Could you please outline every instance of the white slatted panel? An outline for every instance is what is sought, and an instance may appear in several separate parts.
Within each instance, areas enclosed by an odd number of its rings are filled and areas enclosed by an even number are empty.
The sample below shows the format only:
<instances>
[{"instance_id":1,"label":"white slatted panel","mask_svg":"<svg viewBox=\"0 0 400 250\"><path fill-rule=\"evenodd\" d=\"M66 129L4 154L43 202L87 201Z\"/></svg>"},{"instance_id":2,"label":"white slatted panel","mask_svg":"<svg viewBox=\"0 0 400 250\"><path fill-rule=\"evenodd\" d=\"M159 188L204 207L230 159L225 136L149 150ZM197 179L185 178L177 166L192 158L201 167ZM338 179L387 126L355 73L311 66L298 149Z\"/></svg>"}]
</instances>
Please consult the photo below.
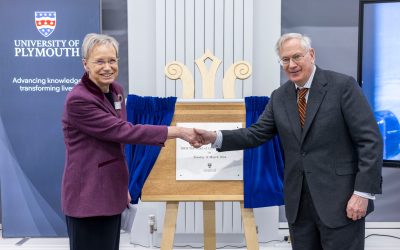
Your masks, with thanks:
<instances>
[{"instance_id":1,"label":"white slatted panel","mask_svg":"<svg viewBox=\"0 0 400 250\"><path fill-rule=\"evenodd\" d=\"M179 233L186 232L186 203L184 202L180 202L179 205L178 209L178 213L176 225L176 232Z\"/></svg>"},{"instance_id":2,"label":"white slatted panel","mask_svg":"<svg viewBox=\"0 0 400 250\"><path fill-rule=\"evenodd\" d=\"M176 5L176 0L165 0L165 19L163 23L165 30L165 43L163 47L165 48L165 56L164 60L165 64L171 61L175 61L177 53L177 39L176 10L177 12ZM176 96L176 80L171 80L165 77L166 81L166 91L165 96Z\"/></svg>"},{"instance_id":3,"label":"white slatted panel","mask_svg":"<svg viewBox=\"0 0 400 250\"><path fill-rule=\"evenodd\" d=\"M223 63L223 71L226 72L230 65L234 63L234 47L235 43L234 38L234 12L234 0L224 0L224 7L223 16L222 14L224 24L223 29L223 59L222 57ZM240 92L235 94L239 97L241 97ZM237 80L236 83L238 82Z\"/></svg>"},{"instance_id":4,"label":"white slatted panel","mask_svg":"<svg viewBox=\"0 0 400 250\"><path fill-rule=\"evenodd\" d=\"M235 220L239 220L237 221L241 222L240 217L241 219L240 215L238 218L233 218L233 202L223 202L222 205L222 215L221 213L222 221L222 231L220 232L232 232L233 230L233 221Z\"/></svg>"},{"instance_id":5,"label":"white slatted panel","mask_svg":"<svg viewBox=\"0 0 400 250\"><path fill-rule=\"evenodd\" d=\"M201 202L195 202L195 210L194 214L195 232L198 233L202 233L204 228L203 225L203 218L202 214L203 208L203 203ZM193 220L189 218L188 220L192 221Z\"/></svg>"},{"instance_id":6,"label":"white slatted panel","mask_svg":"<svg viewBox=\"0 0 400 250\"><path fill-rule=\"evenodd\" d=\"M215 35L214 48L213 46L214 51L212 51L222 62L216 75L216 83L215 90L217 94L218 97L221 92L222 94L222 84L224 72L223 67L224 63L223 59L224 51L224 42L223 44L224 36L224 20L223 15L224 11L225 1L215 1L215 17L216 15L214 27L215 25Z\"/></svg>"},{"instance_id":7,"label":"white slatted panel","mask_svg":"<svg viewBox=\"0 0 400 250\"><path fill-rule=\"evenodd\" d=\"M215 95L216 98L222 98L222 80L225 70L233 63L240 60L245 60L252 64L252 57L253 1L237 0L156 0L156 9L157 13L156 18L157 60L156 78L157 84L157 95L162 96L174 96L181 97L182 93L182 89L180 81L170 80L166 78L163 71L166 63L177 60L187 65L192 72L195 82L195 98L202 98L202 93L201 78L198 70L193 61L203 55L207 48L216 56L223 61L216 76ZM245 96L251 95L252 85L252 77L243 81L237 79L235 89L237 98L241 98Z\"/></svg>"},{"instance_id":8,"label":"white slatted panel","mask_svg":"<svg viewBox=\"0 0 400 250\"><path fill-rule=\"evenodd\" d=\"M237 0L156 0L156 37L157 41L156 66L157 96L173 96L182 97L182 86L180 80L170 80L164 76L164 66L171 61L179 61L187 66L192 73L195 81L195 98L202 98L201 76L194 62L198 58L208 49L217 57L223 61L217 73L215 84L215 98L222 98L222 80L225 72L230 65L240 60L244 60L252 64L252 57L253 1ZM242 233L242 223L239 202L216 202L216 233ZM184 202L180 203L176 231L178 233L203 233L202 202ZM238 99L251 94L252 86L251 77L245 80L236 80L235 92Z\"/></svg>"},{"instance_id":9,"label":"white slatted panel","mask_svg":"<svg viewBox=\"0 0 400 250\"><path fill-rule=\"evenodd\" d=\"M156 57L156 65L155 69L157 77L156 78L156 85L157 90L156 95L159 96L166 96L166 87L167 79L164 74L164 68L166 64L166 47L165 49L166 43L166 25L165 21L166 15L165 16L166 8L165 10L166 1L157 1L156 4L156 49L157 50Z\"/></svg>"},{"instance_id":10,"label":"white slatted panel","mask_svg":"<svg viewBox=\"0 0 400 250\"><path fill-rule=\"evenodd\" d=\"M195 202L185 202L186 207L185 208L185 232L188 233L195 233L196 222L194 219L196 214L195 207Z\"/></svg>"},{"instance_id":11,"label":"white slatted panel","mask_svg":"<svg viewBox=\"0 0 400 250\"><path fill-rule=\"evenodd\" d=\"M216 202L215 206L216 216L215 220L216 222L216 233L221 233L223 232L224 222L224 217L228 215L226 214L224 214L223 205L226 202Z\"/></svg>"},{"instance_id":12,"label":"white slatted panel","mask_svg":"<svg viewBox=\"0 0 400 250\"><path fill-rule=\"evenodd\" d=\"M234 43L233 50L233 63L240 60L243 60L244 56L244 21L245 23L244 16L244 4L242 0L234 0L233 3L233 28L234 26L233 35L233 39ZM242 80L237 80L236 82L235 89L235 93L243 93L244 81ZM238 20L244 20L242 21L236 21Z\"/></svg>"},{"instance_id":13,"label":"white slatted panel","mask_svg":"<svg viewBox=\"0 0 400 250\"><path fill-rule=\"evenodd\" d=\"M253 5L253 1L243 1L243 21L244 19L243 26L243 60L247 61L248 62L252 65L253 65L253 9L254 9ZM252 91L253 87L252 81L253 77L250 77L250 78L243 81L244 86L243 87L243 95L242 97L248 96L252 96L253 95ZM265 32L269 31L267 30L269 29L265 28Z\"/></svg>"},{"instance_id":14,"label":"white slatted panel","mask_svg":"<svg viewBox=\"0 0 400 250\"><path fill-rule=\"evenodd\" d=\"M195 50L195 28L194 30L195 24L194 12L195 10L195 0L184 0L185 4L185 47L186 51L185 55L186 55L184 64L187 65L188 69L192 72L194 78L196 70L196 67L193 58L195 58L196 53ZM196 88L195 90L195 95L196 93Z\"/></svg>"},{"instance_id":15,"label":"white slatted panel","mask_svg":"<svg viewBox=\"0 0 400 250\"><path fill-rule=\"evenodd\" d=\"M195 54L193 56L192 61L198 58L205 52L204 35L205 28L204 25L204 0L195 0L195 5L192 11L189 10L189 13L191 13L190 17L194 18L194 35L193 40L195 51L194 49ZM195 86L195 98L201 98L202 93L201 77L197 67L196 65L193 74L194 74Z\"/></svg>"},{"instance_id":16,"label":"white slatted panel","mask_svg":"<svg viewBox=\"0 0 400 250\"><path fill-rule=\"evenodd\" d=\"M186 23L185 21L186 17L185 4L186 0L175 0L175 27L176 27L175 31L176 41L175 46L176 44L175 50L176 56L175 60L180 62L184 64L186 64L186 46L185 39L186 37L185 32L186 26L185 28ZM182 96L183 91L182 90L182 84L179 83L181 82L177 82L175 87L176 87L175 97L176 96Z\"/></svg>"}]
</instances>

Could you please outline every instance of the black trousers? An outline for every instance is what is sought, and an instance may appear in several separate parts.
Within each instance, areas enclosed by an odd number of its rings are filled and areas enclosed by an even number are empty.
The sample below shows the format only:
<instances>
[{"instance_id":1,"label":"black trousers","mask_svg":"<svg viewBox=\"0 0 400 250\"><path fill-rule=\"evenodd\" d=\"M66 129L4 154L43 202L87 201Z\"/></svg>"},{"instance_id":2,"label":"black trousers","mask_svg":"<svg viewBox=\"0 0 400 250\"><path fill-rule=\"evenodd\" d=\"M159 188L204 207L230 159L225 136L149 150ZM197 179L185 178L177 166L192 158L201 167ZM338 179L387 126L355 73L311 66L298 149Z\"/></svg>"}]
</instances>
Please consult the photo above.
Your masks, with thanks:
<instances>
[{"instance_id":1,"label":"black trousers","mask_svg":"<svg viewBox=\"0 0 400 250\"><path fill-rule=\"evenodd\" d=\"M342 227L336 228L329 228L322 223L317 213L312 200L305 177L304 177L300 204L296 221L292 224L289 223L289 229L291 237L293 250L364 250L365 224L365 218L350 223Z\"/></svg>"},{"instance_id":2,"label":"black trousers","mask_svg":"<svg viewBox=\"0 0 400 250\"><path fill-rule=\"evenodd\" d=\"M66 216L66 220L69 238L70 250L119 250L120 235L121 219L121 215L116 215L112 216L104 216L94 217L78 218Z\"/></svg>"}]
</instances>

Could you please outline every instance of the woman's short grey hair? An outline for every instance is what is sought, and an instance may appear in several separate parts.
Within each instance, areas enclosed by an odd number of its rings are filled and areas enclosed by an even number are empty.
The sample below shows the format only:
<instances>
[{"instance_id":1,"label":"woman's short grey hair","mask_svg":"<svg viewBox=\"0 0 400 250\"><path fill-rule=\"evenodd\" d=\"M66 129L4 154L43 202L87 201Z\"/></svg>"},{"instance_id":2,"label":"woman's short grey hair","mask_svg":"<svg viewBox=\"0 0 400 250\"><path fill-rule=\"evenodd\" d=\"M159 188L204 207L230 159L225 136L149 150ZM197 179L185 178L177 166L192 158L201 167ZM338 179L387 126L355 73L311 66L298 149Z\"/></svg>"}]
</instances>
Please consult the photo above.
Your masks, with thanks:
<instances>
[{"instance_id":1,"label":"woman's short grey hair","mask_svg":"<svg viewBox=\"0 0 400 250\"><path fill-rule=\"evenodd\" d=\"M85 36L85 37L82 44L82 56L84 59L88 58L90 53L94 47L94 46L99 45L111 45L115 48L116 52L116 56L118 59L119 51L119 44L116 40L116 39L110 36L102 34L90 33Z\"/></svg>"},{"instance_id":2,"label":"woman's short grey hair","mask_svg":"<svg viewBox=\"0 0 400 250\"><path fill-rule=\"evenodd\" d=\"M277 42L275 47L277 55L280 56L280 51L282 47L283 44L287 41L293 39L299 39L302 47L307 51L310 49L311 49L311 39L307 36L303 35L299 33L286 33L281 36Z\"/></svg>"}]
</instances>

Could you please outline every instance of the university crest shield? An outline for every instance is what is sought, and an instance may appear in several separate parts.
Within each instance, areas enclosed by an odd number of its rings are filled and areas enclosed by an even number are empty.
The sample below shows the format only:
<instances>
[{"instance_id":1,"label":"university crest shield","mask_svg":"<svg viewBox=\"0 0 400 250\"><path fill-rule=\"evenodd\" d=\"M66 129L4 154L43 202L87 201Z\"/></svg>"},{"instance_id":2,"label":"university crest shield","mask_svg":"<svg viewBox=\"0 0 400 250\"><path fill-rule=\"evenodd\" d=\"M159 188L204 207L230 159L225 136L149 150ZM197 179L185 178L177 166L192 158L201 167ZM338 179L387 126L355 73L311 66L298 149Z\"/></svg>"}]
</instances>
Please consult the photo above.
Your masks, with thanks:
<instances>
[{"instance_id":1,"label":"university crest shield","mask_svg":"<svg viewBox=\"0 0 400 250\"><path fill-rule=\"evenodd\" d=\"M56 12L54 11L35 11L35 22L37 30L45 37L47 37L51 35L55 29L56 25Z\"/></svg>"}]
</instances>

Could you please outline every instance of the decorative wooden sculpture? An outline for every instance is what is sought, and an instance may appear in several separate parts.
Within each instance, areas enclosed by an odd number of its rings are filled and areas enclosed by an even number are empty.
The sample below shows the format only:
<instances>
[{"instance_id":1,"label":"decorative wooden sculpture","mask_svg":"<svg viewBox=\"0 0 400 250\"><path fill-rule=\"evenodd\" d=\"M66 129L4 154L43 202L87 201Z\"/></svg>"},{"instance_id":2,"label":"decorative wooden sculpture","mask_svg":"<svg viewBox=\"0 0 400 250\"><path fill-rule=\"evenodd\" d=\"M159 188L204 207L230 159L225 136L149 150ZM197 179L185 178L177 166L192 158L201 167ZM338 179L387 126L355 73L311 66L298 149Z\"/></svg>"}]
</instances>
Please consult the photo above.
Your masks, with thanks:
<instances>
[{"instance_id":1,"label":"decorative wooden sculpture","mask_svg":"<svg viewBox=\"0 0 400 250\"><path fill-rule=\"evenodd\" d=\"M217 71L222 61L216 57L208 50L201 57L195 60L195 63L199 70L202 78L202 88L203 98L215 98L215 90L214 90ZM223 99L236 98L234 85L236 79L245 80L251 75L252 71L250 64L245 61L238 61L230 66L224 74L223 85ZM166 65L165 70L165 75L169 78L173 80L181 79L183 86L183 94L182 98L187 99L194 99L194 82L192 74L186 66L179 62L174 61ZM212 62L208 70L205 62L209 60Z\"/></svg>"},{"instance_id":2,"label":"decorative wooden sculpture","mask_svg":"<svg viewBox=\"0 0 400 250\"><path fill-rule=\"evenodd\" d=\"M206 181L207 185L202 181L176 181L176 140L166 142L165 148L163 148L142 190L142 201L166 201L166 208L161 245L161 249L172 249L173 245L179 202L190 201L203 201L204 250L216 249L215 201L240 201L241 210L247 249L259 249L253 211L252 209L245 209L243 205L243 181L234 180L230 181ZM172 125L178 122L241 122L245 126L245 108L243 103L233 102L194 102L182 103L177 103ZM216 74L221 61L208 50L205 54L195 61L202 78L202 88L203 98L215 98L214 86ZM164 68L166 76L174 80L181 79L183 86L183 99L194 99L194 81L191 73L186 66L179 62L173 61ZM251 74L251 68L248 62L238 61L230 66L226 72L223 81L223 98L235 98L234 84L236 79L247 79ZM208 70L204 61L211 60L211 65Z\"/></svg>"}]
</instances>

